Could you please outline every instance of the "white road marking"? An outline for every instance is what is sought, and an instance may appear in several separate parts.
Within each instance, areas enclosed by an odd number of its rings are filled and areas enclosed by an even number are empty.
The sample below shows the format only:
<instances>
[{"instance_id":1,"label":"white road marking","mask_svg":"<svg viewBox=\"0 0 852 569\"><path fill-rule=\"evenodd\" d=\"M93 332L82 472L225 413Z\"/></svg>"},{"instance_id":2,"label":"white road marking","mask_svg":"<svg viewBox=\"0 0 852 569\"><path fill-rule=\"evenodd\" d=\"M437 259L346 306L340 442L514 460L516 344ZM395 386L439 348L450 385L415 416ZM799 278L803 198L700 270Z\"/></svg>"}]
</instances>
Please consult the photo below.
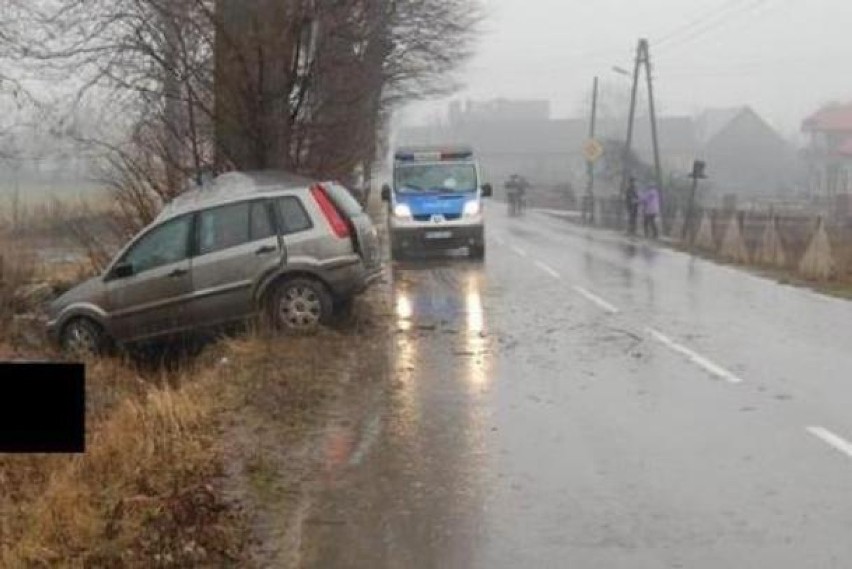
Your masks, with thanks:
<instances>
[{"instance_id":1,"label":"white road marking","mask_svg":"<svg viewBox=\"0 0 852 569\"><path fill-rule=\"evenodd\" d=\"M843 453L852 458L852 443L835 434L821 426L810 426L806 428L809 433Z\"/></svg>"},{"instance_id":2,"label":"white road marking","mask_svg":"<svg viewBox=\"0 0 852 569\"><path fill-rule=\"evenodd\" d=\"M711 374L717 377L734 384L742 382L742 379L729 371L690 349L678 343L655 329L647 328L647 332L658 341L674 351L683 355L690 361L703 368Z\"/></svg>"},{"instance_id":3,"label":"white road marking","mask_svg":"<svg viewBox=\"0 0 852 569\"><path fill-rule=\"evenodd\" d=\"M595 294L580 286L573 286L575 291L607 312L611 314L615 314L619 312L618 308Z\"/></svg>"},{"instance_id":4,"label":"white road marking","mask_svg":"<svg viewBox=\"0 0 852 569\"><path fill-rule=\"evenodd\" d=\"M553 277L557 279L561 279L561 275L555 270L546 264L540 261L535 261L535 265L543 271L547 273Z\"/></svg>"},{"instance_id":5,"label":"white road marking","mask_svg":"<svg viewBox=\"0 0 852 569\"><path fill-rule=\"evenodd\" d=\"M497 236L493 236L493 239L498 245L502 245L501 246L505 244L505 242L502 238Z\"/></svg>"},{"instance_id":6,"label":"white road marking","mask_svg":"<svg viewBox=\"0 0 852 569\"><path fill-rule=\"evenodd\" d=\"M528 255L526 251L525 250L513 245L511 248L517 254L523 257L527 257Z\"/></svg>"}]
</instances>

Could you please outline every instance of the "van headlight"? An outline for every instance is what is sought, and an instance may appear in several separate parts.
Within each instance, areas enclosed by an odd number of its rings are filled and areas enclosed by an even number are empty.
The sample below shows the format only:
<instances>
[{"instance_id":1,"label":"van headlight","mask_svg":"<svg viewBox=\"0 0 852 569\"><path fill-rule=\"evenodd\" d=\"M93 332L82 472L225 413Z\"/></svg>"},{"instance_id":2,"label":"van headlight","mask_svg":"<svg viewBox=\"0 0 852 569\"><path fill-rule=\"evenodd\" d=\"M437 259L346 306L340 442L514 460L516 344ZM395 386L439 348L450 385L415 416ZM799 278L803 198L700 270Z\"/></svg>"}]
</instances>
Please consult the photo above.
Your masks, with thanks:
<instances>
[{"instance_id":1,"label":"van headlight","mask_svg":"<svg viewBox=\"0 0 852 569\"><path fill-rule=\"evenodd\" d=\"M394 215L399 218L412 219L412 213L410 207L406 204L397 204L394 208Z\"/></svg>"},{"instance_id":2,"label":"van headlight","mask_svg":"<svg viewBox=\"0 0 852 569\"><path fill-rule=\"evenodd\" d=\"M481 206L479 200L473 200L465 203L463 211L464 216L468 217L472 217L478 215L481 211Z\"/></svg>"}]
</instances>

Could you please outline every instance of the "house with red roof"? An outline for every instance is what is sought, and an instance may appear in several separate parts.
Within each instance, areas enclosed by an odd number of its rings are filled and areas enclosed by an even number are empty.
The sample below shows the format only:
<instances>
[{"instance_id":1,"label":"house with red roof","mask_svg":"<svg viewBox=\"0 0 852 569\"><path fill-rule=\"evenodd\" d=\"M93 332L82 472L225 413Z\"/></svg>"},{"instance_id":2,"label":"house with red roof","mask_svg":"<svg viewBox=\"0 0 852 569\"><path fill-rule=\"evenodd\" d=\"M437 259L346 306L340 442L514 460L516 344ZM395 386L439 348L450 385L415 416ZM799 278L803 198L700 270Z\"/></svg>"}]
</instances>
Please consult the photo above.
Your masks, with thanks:
<instances>
[{"instance_id":1,"label":"house with red roof","mask_svg":"<svg viewBox=\"0 0 852 569\"><path fill-rule=\"evenodd\" d=\"M810 142L806 153L809 186L813 194L829 198L852 192L852 103L827 105L803 121L801 130L810 136Z\"/></svg>"}]
</instances>

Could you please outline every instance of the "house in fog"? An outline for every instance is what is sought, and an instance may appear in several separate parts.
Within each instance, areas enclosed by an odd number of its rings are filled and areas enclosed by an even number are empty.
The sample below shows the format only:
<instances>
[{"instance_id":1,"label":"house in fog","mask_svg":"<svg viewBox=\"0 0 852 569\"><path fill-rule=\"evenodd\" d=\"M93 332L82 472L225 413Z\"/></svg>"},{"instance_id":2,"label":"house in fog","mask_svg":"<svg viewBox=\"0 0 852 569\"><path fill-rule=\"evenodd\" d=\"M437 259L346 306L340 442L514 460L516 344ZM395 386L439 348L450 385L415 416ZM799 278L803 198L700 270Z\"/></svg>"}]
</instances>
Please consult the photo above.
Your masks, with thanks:
<instances>
[{"instance_id":1,"label":"house in fog","mask_svg":"<svg viewBox=\"0 0 852 569\"><path fill-rule=\"evenodd\" d=\"M830 105L822 108L804 120L802 124L802 131L809 136L809 144L804 153L807 166L808 187L813 195L830 199L838 195L852 192L852 103L843 105Z\"/></svg>"},{"instance_id":2,"label":"house in fog","mask_svg":"<svg viewBox=\"0 0 852 569\"><path fill-rule=\"evenodd\" d=\"M795 190L798 177L796 149L749 106L724 109L713 109L703 112L696 120L696 131L699 142L698 156L707 163L708 185L718 197L725 194L735 194L746 199L790 194Z\"/></svg>"}]
</instances>

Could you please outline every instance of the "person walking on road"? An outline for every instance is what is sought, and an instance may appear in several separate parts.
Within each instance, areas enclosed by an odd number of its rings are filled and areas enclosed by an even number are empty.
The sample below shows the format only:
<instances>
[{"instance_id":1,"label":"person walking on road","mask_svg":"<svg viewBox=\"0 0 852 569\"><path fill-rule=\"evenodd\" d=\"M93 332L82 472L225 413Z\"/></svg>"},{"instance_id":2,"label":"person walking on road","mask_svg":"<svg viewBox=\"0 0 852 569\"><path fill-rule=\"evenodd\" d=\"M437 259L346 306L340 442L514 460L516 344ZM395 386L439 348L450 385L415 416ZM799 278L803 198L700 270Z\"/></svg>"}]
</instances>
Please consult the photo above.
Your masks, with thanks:
<instances>
[{"instance_id":1,"label":"person walking on road","mask_svg":"<svg viewBox=\"0 0 852 569\"><path fill-rule=\"evenodd\" d=\"M657 239L659 234L657 223L657 218L660 213L660 196L658 188L652 184L644 189L641 196L641 200L643 220L644 235L653 239Z\"/></svg>"},{"instance_id":2,"label":"person walking on road","mask_svg":"<svg viewBox=\"0 0 852 569\"><path fill-rule=\"evenodd\" d=\"M525 203L525 197L526 191L529 186L528 181L523 177L517 174L512 174L509 179L505 184L506 189L510 215L520 215L523 211Z\"/></svg>"},{"instance_id":3,"label":"person walking on road","mask_svg":"<svg viewBox=\"0 0 852 569\"><path fill-rule=\"evenodd\" d=\"M637 231L637 224L640 202L640 198L636 188L635 178L631 177L628 182L625 194L625 203L628 213L628 233L631 235L635 235Z\"/></svg>"}]
</instances>

